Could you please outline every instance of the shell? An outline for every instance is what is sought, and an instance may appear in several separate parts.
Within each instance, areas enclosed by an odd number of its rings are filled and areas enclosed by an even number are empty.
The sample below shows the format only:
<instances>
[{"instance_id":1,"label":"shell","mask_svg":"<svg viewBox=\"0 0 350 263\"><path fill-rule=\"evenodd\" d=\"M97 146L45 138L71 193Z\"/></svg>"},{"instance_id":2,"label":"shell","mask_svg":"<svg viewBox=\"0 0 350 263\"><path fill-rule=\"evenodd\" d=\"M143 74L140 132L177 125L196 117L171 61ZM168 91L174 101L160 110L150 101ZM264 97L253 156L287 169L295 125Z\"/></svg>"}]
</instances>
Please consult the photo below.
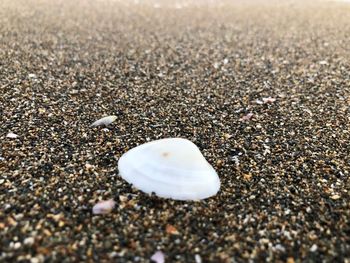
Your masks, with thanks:
<instances>
[{"instance_id":1,"label":"shell","mask_svg":"<svg viewBox=\"0 0 350 263\"><path fill-rule=\"evenodd\" d=\"M94 205L93 210L93 214L106 214L112 211L115 205L115 201L112 199L108 199L110 200L102 201L101 201Z\"/></svg>"},{"instance_id":2,"label":"shell","mask_svg":"<svg viewBox=\"0 0 350 263\"><path fill-rule=\"evenodd\" d=\"M163 252L162 251L158 251L152 255L151 260L156 263L164 263L165 261L165 256Z\"/></svg>"},{"instance_id":3,"label":"shell","mask_svg":"<svg viewBox=\"0 0 350 263\"><path fill-rule=\"evenodd\" d=\"M18 135L14 133L10 132L5 136L8 138L13 139L18 138Z\"/></svg>"},{"instance_id":4,"label":"shell","mask_svg":"<svg viewBox=\"0 0 350 263\"><path fill-rule=\"evenodd\" d=\"M177 200L197 200L207 198L216 194L220 187L220 181L218 176L214 169L206 160L196 145L186 139L178 138L167 138L143 144L125 153L120 159L118 163L119 172L122 178L144 192L149 193L153 192L160 197L176 199Z\"/></svg>"},{"instance_id":5,"label":"shell","mask_svg":"<svg viewBox=\"0 0 350 263\"><path fill-rule=\"evenodd\" d=\"M103 125L107 126L108 125L115 121L117 118L117 116L113 115L109 116L107 116L100 119L91 124L90 127L95 127Z\"/></svg>"}]
</instances>

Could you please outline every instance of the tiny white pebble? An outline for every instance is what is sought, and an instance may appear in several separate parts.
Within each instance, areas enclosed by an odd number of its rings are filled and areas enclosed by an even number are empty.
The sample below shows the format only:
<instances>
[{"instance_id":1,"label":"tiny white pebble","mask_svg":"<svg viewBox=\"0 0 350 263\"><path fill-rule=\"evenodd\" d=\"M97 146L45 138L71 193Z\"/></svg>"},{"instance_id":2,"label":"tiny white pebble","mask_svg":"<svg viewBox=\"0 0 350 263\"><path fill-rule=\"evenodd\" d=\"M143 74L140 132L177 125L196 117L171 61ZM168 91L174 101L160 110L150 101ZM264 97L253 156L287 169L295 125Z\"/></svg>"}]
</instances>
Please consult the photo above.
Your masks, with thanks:
<instances>
[{"instance_id":1,"label":"tiny white pebble","mask_svg":"<svg viewBox=\"0 0 350 263\"><path fill-rule=\"evenodd\" d=\"M200 255L198 254L196 254L195 257L195 262L198 263L202 263L202 260Z\"/></svg>"},{"instance_id":2,"label":"tiny white pebble","mask_svg":"<svg viewBox=\"0 0 350 263\"><path fill-rule=\"evenodd\" d=\"M315 244L314 243L310 249L311 252L316 252L318 248L319 247Z\"/></svg>"},{"instance_id":3,"label":"tiny white pebble","mask_svg":"<svg viewBox=\"0 0 350 263\"><path fill-rule=\"evenodd\" d=\"M36 74L33 74L32 73L28 74L28 77L31 78L36 78L37 77Z\"/></svg>"},{"instance_id":4,"label":"tiny white pebble","mask_svg":"<svg viewBox=\"0 0 350 263\"><path fill-rule=\"evenodd\" d=\"M21 243L19 242L17 242L13 244L13 248L15 249L19 249L21 247Z\"/></svg>"},{"instance_id":5,"label":"tiny white pebble","mask_svg":"<svg viewBox=\"0 0 350 263\"><path fill-rule=\"evenodd\" d=\"M34 240L35 241L33 237L27 237L26 240L25 238L23 243L26 245L30 245L34 244Z\"/></svg>"},{"instance_id":6,"label":"tiny white pebble","mask_svg":"<svg viewBox=\"0 0 350 263\"><path fill-rule=\"evenodd\" d=\"M30 259L30 262L33 263L39 263L44 261L42 260L41 259L37 257L34 257Z\"/></svg>"},{"instance_id":7,"label":"tiny white pebble","mask_svg":"<svg viewBox=\"0 0 350 263\"><path fill-rule=\"evenodd\" d=\"M292 239L291 235L289 231L284 231L283 234L287 239L292 240Z\"/></svg>"},{"instance_id":8,"label":"tiny white pebble","mask_svg":"<svg viewBox=\"0 0 350 263\"><path fill-rule=\"evenodd\" d=\"M216 61L213 65L214 68L217 69L219 68L220 64L217 62Z\"/></svg>"},{"instance_id":9,"label":"tiny white pebble","mask_svg":"<svg viewBox=\"0 0 350 263\"><path fill-rule=\"evenodd\" d=\"M277 244L275 247L275 249L281 251L281 252L285 252L285 247L280 244Z\"/></svg>"}]
</instances>

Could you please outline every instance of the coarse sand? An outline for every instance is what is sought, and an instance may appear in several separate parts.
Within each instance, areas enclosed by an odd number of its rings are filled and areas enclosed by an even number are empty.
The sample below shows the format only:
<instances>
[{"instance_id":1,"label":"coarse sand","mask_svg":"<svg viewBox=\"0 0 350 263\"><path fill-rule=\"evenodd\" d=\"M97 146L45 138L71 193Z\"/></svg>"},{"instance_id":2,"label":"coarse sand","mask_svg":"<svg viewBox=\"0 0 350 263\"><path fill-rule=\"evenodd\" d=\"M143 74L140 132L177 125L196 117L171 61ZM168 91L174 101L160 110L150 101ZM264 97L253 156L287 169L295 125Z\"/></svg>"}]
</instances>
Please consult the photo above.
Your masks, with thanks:
<instances>
[{"instance_id":1,"label":"coarse sand","mask_svg":"<svg viewBox=\"0 0 350 263\"><path fill-rule=\"evenodd\" d=\"M166 262L350 262L350 28L350 4L331 1L193 1L31 0L0 0L0 262L150 262L150 258L161 258L163 252ZM217 171L222 184L219 193L214 197L196 202L184 202L158 198L138 191L118 176L117 162L121 155L131 148L148 141L168 137L184 137L194 142ZM109 213L94 215L92 208L100 200L115 200L115 207ZM107 115L118 116L108 127L90 127L93 122Z\"/></svg>"}]
</instances>

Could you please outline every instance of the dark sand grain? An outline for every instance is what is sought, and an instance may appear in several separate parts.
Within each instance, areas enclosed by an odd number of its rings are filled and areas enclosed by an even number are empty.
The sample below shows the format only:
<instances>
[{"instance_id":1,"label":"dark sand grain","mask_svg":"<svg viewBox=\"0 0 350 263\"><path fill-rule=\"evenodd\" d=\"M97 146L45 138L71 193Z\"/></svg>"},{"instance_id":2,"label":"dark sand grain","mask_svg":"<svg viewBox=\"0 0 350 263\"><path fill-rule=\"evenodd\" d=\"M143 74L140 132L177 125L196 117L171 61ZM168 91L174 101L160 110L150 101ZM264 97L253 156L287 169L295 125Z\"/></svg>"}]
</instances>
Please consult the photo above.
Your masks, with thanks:
<instances>
[{"instance_id":1,"label":"dark sand grain","mask_svg":"<svg viewBox=\"0 0 350 263\"><path fill-rule=\"evenodd\" d=\"M194 262L196 253L206 262L249 262L350 262L350 118L350 4L334 2L270 2L256 1L224 2L177 5L173 1L161 2L161 6L148 2L102 0L98 1L0 0L0 262L147 262L158 248L165 253L167 262ZM126 150L149 140L176 136L185 137L196 143L221 176L222 188L217 196L200 202L178 202L148 196L134 189L118 176L117 161ZM92 206L99 201L112 198L118 203L109 215L92 215ZM107 128L90 128L91 123L106 115L117 115L118 119ZM277 99L274 103L258 105L254 100L270 96ZM239 120L250 111L254 115L248 122ZM17 139L5 138L9 131L19 135ZM166 231L168 225L174 227L179 233Z\"/></svg>"}]
</instances>

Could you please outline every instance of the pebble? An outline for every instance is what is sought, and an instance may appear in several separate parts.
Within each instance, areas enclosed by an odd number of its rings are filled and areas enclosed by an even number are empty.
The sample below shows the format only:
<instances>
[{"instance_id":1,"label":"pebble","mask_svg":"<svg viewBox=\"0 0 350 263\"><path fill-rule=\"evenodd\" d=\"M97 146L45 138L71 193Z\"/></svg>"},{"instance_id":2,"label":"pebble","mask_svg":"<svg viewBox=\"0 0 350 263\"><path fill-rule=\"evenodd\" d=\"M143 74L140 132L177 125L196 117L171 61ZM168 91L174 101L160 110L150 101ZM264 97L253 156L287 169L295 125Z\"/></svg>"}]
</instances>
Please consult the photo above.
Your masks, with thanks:
<instances>
[{"instance_id":1,"label":"pebble","mask_svg":"<svg viewBox=\"0 0 350 263\"><path fill-rule=\"evenodd\" d=\"M315 244L313 244L310 249L310 252L316 252L318 248L319 247Z\"/></svg>"},{"instance_id":2,"label":"pebble","mask_svg":"<svg viewBox=\"0 0 350 263\"><path fill-rule=\"evenodd\" d=\"M26 245L33 245L35 240L33 237L26 237L28 238L24 239L23 243Z\"/></svg>"}]
</instances>

